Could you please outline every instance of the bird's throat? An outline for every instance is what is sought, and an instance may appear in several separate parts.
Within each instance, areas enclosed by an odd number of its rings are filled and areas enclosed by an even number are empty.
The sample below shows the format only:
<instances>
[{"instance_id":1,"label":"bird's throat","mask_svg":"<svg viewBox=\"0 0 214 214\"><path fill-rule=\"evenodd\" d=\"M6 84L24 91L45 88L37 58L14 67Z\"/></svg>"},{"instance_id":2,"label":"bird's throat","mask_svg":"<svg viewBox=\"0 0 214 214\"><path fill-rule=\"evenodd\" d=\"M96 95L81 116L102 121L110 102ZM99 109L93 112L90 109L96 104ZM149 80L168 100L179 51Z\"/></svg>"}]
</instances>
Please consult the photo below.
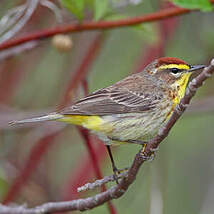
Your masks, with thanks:
<instances>
[{"instance_id":1,"label":"bird's throat","mask_svg":"<svg viewBox=\"0 0 214 214\"><path fill-rule=\"evenodd\" d=\"M173 113L175 108L177 104L179 104L185 93L188 82L191 75L191 73L187 73L185 74L171 86L171 91L170 89L169 97L172 101L172 105L171 110L167 115L167 119L169 119L172 114Z\"/></svg>"},{"instance_id":2,"label":"bird's throat","mask_svg":"<svg viewBox=\"0 0 214 214\"><path fill-rule=\"evenodd\" d=\"M173 96L173 101L174 105L177 105L183 97L185 93L188 82L191 75L191 73L187 73L185 74L178 80L172 85L172 88L174 92L177 95Z\"/></svg>"}]
</instances>

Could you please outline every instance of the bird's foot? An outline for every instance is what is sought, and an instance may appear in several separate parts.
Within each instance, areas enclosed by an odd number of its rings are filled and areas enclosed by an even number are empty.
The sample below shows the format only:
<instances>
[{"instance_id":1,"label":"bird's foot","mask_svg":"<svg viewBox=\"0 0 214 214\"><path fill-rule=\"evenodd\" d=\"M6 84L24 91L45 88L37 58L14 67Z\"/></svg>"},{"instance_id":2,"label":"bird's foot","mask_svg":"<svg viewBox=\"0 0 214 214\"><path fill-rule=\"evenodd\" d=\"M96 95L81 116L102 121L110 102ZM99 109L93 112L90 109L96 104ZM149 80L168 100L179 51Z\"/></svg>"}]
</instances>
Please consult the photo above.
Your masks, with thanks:
<instances>
[{"instance_id":1,"label":"bird's foot","mask_svg":"<svg viewBox=\"0 0 214 214\"><path fill-rule=\"evenodd\" d=\"M114 166L113 171L114 174L113 175L114 179L118 185L119 183L119 177L120 171L115 167Z\"/></svg>"},{"instance_id":2,"label":"bird's foot","mask_svg":"<svg viewBox=\"0 0 214 214\"><path fill-rule=\"evenodd\" d=\"M118 169L115 167L114 166L113 171L114 175L113 173L114 180L115 180L117 184L119 184L120 174L125 172L128 171L129 168Z\"/></svg>"},{"instance_id":3,"label":"bird's foot","mask_svg":"<svg viewBox=\"0 0 214 214\"><path fill-rule=\"evenodd\" d=\"M158 148L152 149L150 149L151 153L150 155L149 155L145 153L146 145L147 144L144 144L140 152L141 158L145 161L149 161L149 162L153 161L156 155L156 153L158 150Z\"/></svg>"},{"instance_id":4,"label":"bird's foot","mask_svg":"<svg viewBox=\"0 0 214 214\"><path fill-rule=\"evenodd\" d=\"M153 152L152 154L148 156L143 153L141 153L141 158L145 161L149 161L150 162L154 160L155 156L155 155Z\"/></svg>"}]
</instances>

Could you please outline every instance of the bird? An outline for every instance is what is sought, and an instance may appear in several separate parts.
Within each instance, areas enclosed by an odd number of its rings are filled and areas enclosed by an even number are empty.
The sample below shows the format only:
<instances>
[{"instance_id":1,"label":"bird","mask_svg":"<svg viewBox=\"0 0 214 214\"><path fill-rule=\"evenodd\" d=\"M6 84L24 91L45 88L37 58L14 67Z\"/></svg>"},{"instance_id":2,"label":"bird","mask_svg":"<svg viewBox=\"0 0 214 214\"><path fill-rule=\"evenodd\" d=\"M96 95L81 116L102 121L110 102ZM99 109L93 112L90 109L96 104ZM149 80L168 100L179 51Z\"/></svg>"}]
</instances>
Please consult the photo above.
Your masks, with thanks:
<instances>
[{"instance_id":1,"label":"bird","mask_svg":"<svg viewBox=\"0 0 214 214\"><path fill-rule=\"evenodd\" d=\"M145 146L148 141L157 135L158 131L165 125L174 111L176 106L180 101L184 95L190 77L193 72L204 68L204 65L191 65L180 59L173 57L162 57L153 61L144 68L141 72L130 75L110 86L98 90L81 99L75 103L61 110L38 117L34 118L12 121L11 124L17 124L38 122L47 121L59 121L80 126L89 130L100 138L106 146L110 157L114 175L117 175L119 171L115 164L111 150L111 145L118 145L126 143L135 144L139 144Z\"/></svg>"}]
</instances>

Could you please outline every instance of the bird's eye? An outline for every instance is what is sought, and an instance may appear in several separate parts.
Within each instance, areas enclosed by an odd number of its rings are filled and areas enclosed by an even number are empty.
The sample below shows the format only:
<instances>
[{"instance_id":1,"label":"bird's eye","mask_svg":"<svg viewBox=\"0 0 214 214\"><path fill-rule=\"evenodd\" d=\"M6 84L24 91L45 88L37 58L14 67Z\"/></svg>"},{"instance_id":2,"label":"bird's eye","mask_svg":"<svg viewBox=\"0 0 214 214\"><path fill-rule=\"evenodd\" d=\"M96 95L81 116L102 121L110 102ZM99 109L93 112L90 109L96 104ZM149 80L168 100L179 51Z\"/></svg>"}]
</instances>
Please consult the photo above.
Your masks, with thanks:
<instances>
[{"instance_id":1,"label":"bird's eye","mask_svg":"<svg viewBox=\"0 0 214 214\"><path fill-rule=\"evenodd\" d=\"M169 70L171 71L169 72L172 72L174 74L178 74L180 71L181 70L177 68L173 68Z\"/></svg>"}]
</instances>

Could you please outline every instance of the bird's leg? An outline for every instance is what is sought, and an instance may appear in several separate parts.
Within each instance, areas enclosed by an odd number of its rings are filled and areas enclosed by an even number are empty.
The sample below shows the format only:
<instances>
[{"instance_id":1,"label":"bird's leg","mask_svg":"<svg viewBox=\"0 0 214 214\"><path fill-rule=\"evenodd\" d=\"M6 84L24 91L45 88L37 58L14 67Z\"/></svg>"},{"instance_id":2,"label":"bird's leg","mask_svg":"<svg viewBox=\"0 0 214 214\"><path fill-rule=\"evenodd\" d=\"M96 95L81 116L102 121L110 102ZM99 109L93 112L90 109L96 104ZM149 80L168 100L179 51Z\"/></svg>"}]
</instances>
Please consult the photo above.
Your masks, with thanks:
<instances>
[{"instance_id":1,"label":"bird's leg","mask_svg":"<svg viewBox=\"0 0 214 214\"><path fill-rule=\"evenodd\" d=\"M120 172L117 168L115 164L111 150L110 145L106 145L107 150L111 161L113 171L115 180L116 180L117 185L118 183L118 175Z\"/></svg>"},{"instance_id":2,"label":"bird's leg","mask_svg":"<svg viewBox=\"0 0 214 214\"><path fill-rule=\"evenodd\" d=\"M146 144L144 144L143 143L142 148L140 152L140 154L144 161L145 160L146 161L150 159L150 155L149 157L145 155L145 152Z\"/></svg>"}]
</instances>

